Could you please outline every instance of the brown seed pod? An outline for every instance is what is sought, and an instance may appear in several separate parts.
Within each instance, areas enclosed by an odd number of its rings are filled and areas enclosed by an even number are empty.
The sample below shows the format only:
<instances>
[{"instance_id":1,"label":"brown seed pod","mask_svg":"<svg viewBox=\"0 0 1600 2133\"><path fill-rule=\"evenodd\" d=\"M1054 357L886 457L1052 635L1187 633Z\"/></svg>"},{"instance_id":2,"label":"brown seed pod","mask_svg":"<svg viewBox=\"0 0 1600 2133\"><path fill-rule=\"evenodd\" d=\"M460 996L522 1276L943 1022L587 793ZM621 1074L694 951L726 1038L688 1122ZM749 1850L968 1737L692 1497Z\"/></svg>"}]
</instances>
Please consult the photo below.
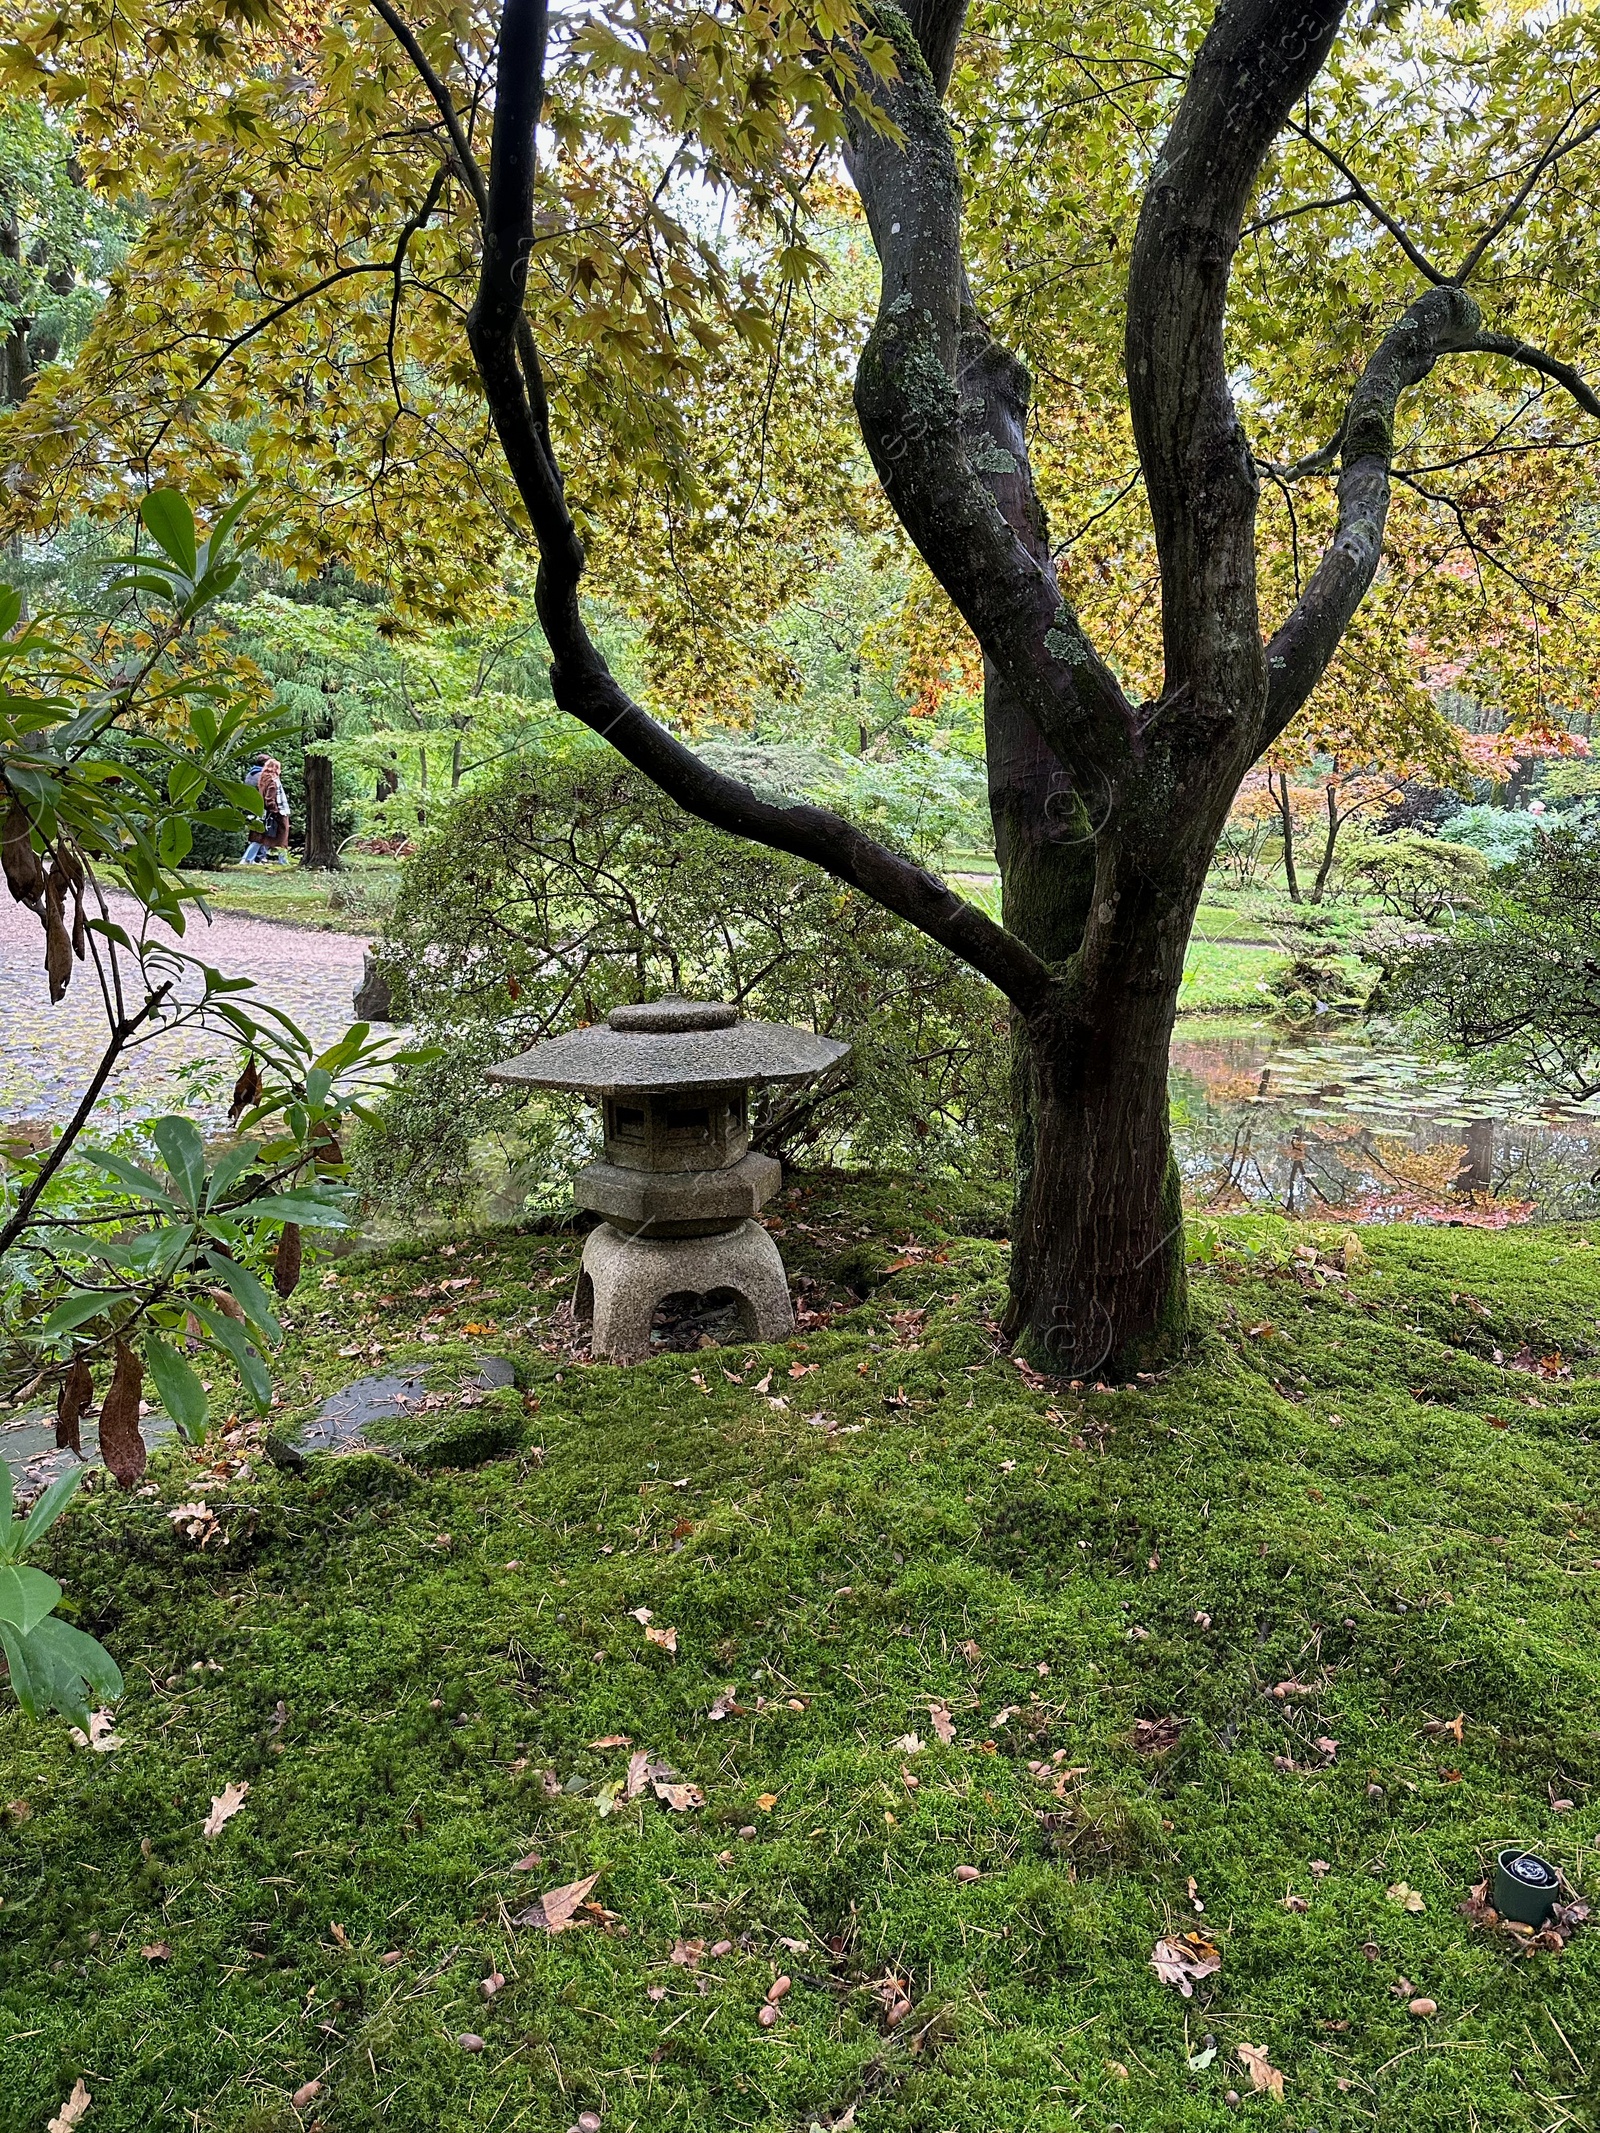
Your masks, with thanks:
<instances>
[{"instance_id":1,"label":"brown seed pod","mask_svg":"<svg viewBox=\"0 0 1600 2133\"><path fill-rule=\"evenodd\" d=\"M260 1100L263 1090L262 1078L253 1053L236 1081L230 1104L229 1119L231 1124L237 1124L240 1117Z\"/></svg>"},{"instance_id":2,"label":"brown seed pod","mask_svg":"<svg viewBox=\"0 0 1600 2133\"><path fill-rule=\"evenodd\" d=\"M119 1338L115 1348L115 1366L111 1385L101 1408L98 1425L99 1447L106 1466L121 1488L131 1488L145 1472L147 1456L139 1425L139 1409L143 1375L142 1357Z\"/></svg>"},{"instance_id":3,"label":"brown seed pod","mask_svg":"<svg viewBox=\"0 0 1600 2133\"><path fill-rule=\"evenodd\" d=\"M81 1355L76 1355L59 1389L56 1418L56 1443L58 1448L70 1450L81 1458L82 1452L80 1433L81 1419L93 1401L93 1380L89 1365Z\"/></svg>"},{"instance_id":4,"label":"brown seed pod","mask_svg":"<svg viewBox=\"0 0 1600 2133\"><path fill-rule=\"evenodd\" d=\"M64 904L67 888L66 880L58 871L48 877L45 894L45 920L46 942L45 966L51 1003L56 1004L63 998L70 981L73 960L71 939L64 917Z\"/></svg>"},{"instance_id":5,"label":"brown seed pod","mask_svg":"<svg viewBox=\"0 0 1600 2133\"><path fill-rule=\"evenodd\" d=\"M20 800L13 798L0 838L0 862L6 883L14 899L40 912L45 879L44 865L32 846L30 817Z\"/></svg>"},{"instance_id":6,"label":"brown seed pod","mask_svg":"<svg viewBox=\"0 0 1600 2133\"><path fill-rule=\"evenodd\" d=\"M273 1284L278 1296L288 1297L298 1285L302 1273L303 1250L301 1227L295 1223L284 1223L274 1256Z\"/></svg>"}]
</instances>

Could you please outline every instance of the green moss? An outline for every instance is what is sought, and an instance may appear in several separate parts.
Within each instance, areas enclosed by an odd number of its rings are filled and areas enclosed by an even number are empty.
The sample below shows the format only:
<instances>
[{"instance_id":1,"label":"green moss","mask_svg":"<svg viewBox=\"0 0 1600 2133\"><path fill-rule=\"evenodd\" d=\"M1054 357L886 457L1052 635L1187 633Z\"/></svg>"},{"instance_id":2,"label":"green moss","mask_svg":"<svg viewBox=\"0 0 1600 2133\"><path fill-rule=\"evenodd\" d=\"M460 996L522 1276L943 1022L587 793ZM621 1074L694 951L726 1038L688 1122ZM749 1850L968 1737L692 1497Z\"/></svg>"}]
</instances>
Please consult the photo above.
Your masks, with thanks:
<instances>
[{"instance_id":1,"label":"green moss","mask_svg":"<svg viewBox=\"0 0 1600 2133\"><path fill-rule=\"evenodd\" d=\"M1333 1271L1340 1233L1250 1217L1209 1227L1190 1283L1198 1335L1182 1369L1098 1396L1031 1381L994 1347L1005 1272L999 1197L827 1177L802 1181L782 1205L783 1249L818 1320L794 1345L665 1356L631 1371L571 1364L550 1323L570 1290L577 1240L531 1234L344 1265L294 1299L284 1423L363 1371L498 1350L518 1359L532 1440L470 1472L354 1457L206 1488L204 1460L176 1450L153 1462L156 1498L94 1496L62 1522L48 1552L76 1619L111 1645L129 1678L115 1755L92 1756L8 1713L0 1733L0 2126L41 2127L83 2074L97 2129L291 2127L290 2094L314 2077L326 2132L488 2127L560 2133L591 2106L616 2127L794 2132L854 2110L859 2133L1206 2129L1254 2119L1296 2129L1587 2124L1600 2034L1600 1932L1521 1960L1468 1925L1456 1908L1495 1844L1533 1841L1583 1882L1600 1836L1594 1436L1600 1424L1600 1254L1589 1231L1364 1230L1365 1267ZM1226 1967L1187 2004L1151 1974L1152 1942L1192 1922L1216 1934ZM699 1811L613 1799L625 1734L705 1789ZM592 1874L607 1913L553 1938L508 1923L536 1892ZM1224 2103L1246 2041L1285 2072L1285 2105ZM177 1535L166 1509L200 1492L220 1506L219 1535L202 1550ZM863 1304L829 1272L862 1245L881 1256L881 1283ZM244 1810L212 1841L199 1825L226 1782L250 1783ZM779 1970L795 1981L770 2032L755 2013ZM1138 1719L1181 1718L1170 1746L1141 1751ZM1440 2006L1426 2027L1406 2015L1401 1977ZM728 1940L727 1955L674 1964L674 1943ZM645 1640L637 1609L678 1632L676 1657ZM1384 1894L1403 1879L1426 1901L1414 1916ZM914 2010L889 2032L891 1986Z\"/></svg>"}]
</instances>

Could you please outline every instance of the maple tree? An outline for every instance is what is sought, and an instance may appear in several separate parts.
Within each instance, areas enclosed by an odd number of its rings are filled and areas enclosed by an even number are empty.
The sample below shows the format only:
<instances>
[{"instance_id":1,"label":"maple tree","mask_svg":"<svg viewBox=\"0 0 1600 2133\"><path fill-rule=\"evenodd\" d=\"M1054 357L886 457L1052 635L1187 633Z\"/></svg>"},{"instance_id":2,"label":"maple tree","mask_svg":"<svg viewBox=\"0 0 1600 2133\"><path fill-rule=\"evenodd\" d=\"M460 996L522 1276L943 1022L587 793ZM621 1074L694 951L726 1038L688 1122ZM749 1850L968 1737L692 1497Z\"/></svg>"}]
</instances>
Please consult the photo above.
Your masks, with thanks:
<instances>
[{"instance_id":1,"label":"maple tree","mask_svg":"<svg viewBox=\"0 0 1600 2133\"><path fill-rule=\"evenodd\" d=\"M443 615L484 599L506 544L532 538L554 699L704 820L818 863L967 959L1011 1001L1019 1059L1021 1171L1008 1333L1058 1368L1116 1369L1169 1354L1184 1325L1182 1230L1167 1119L1166 1056L1191 920L1232 798L1246 772L1372 644L1360 613L1370 591L1423 659L1469 658L1518 715L1553 717L1578 676L1593 617L1571 535L1593 498L1585 447L1600 401L1568 354L1591 337L1597 240L1585 193L1600 121L1600 28L1593 15L1382 7L1346 26L1343 0L1238 0L1217 12L911 4L703 7L663 1L552 18L540 0L475 10L294 12L261 1L131 0L109 12L67 0L13 41L8 72L73 111L94 182L160 203L77 362L42 377L7 433L23 469L13 509L35 525L183 456L194 482L266 479L302 566L337 557L383 578L398 606ZM767 800L712 768L652 713L647 697L691 728L705 680L672 703L670 656L630 691L589 629L580 586L621 582L689 618L707 676L721 656L750 668L746 631L858 508L833 397L849 334L822 294L841 153L867 216L882 292L854 374L855 418L890 509L980 647L1003 921L826 809ZM1522 489L1533 564L1507 560L1508 505Z\"/></svg>"}]
</instances>

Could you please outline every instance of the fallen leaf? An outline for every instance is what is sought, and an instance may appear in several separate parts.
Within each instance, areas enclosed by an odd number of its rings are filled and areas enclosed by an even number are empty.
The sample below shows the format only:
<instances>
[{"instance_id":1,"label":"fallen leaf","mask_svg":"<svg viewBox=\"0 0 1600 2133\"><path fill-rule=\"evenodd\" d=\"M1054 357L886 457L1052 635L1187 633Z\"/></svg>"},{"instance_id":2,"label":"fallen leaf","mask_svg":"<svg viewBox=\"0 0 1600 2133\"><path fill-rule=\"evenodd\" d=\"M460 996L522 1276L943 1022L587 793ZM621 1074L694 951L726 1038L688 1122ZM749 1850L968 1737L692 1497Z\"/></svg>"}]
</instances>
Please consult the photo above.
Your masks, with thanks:
<instances>
[{"instance_id":1,"label":"fallen leaf","mask_svg":"<svg viewBox=\"0 0 1600 2133\"><path fill-rule=\"evenodd\" d=\"M1162 1752L1172 1747L1181 1735L1184 1721L1174 1714L1157 1719L1140 1719L1135 1722L1133 1743L1137 1752L1144 1753Z\"/></svg>"},{"instance_id":2,"label":"fallen leaf","mask_svg":"<svg viewBox=\"0 0 1600 2133\"><path fill-rule=\"evenodd\" d=\"M222 1793L213 1797L210 1812L203 1825L203 1834L208 1838L218 1835L228 1821L240 1811L251 1788L248 1781L226 1784Z\"/></svg>"},{"instance_id":3,"label":"fallen leaf","mask_svg":"<svg viewBox=\"0 0 1600 2133\"><path fill-rule=\"evenodd\" d=\"M936 1736L942 1744L951 1744L955 1737L955 1726L948 1707L941 1702L932 1704L930 1711L930 1721Z\"/></svg>"},{"instance_id":4,"label":"fallen leaf","mask_svg":"<svg viewBox=\"0 0 1600 2133\"><path fill-rule=\"evenodd\" d=\"M589 1744L589 1748L597 1750L631 1746L631 1737L625 1734L614 1734L594 1739Z\"/></svg>"},{"instance_id":5,"label":"fallen leaf","mask_svg":"<svg viewBox=\"0 0 1600 2133\"><path fill-rule=\"evenodd\" d=\"M1196 1931L1157 1940L1150 1959L1159 1981L1176 1987L1185 1998L1192 1997L1194 1983L1219 1972L1222 1967L1222 1955L1217 1945Z\"/></svg>"},{"instance_id":6,"label":"fallen leaf","mask_svg":"<svg viewBox=\"0 0 1600 2133\"><path fill-rule=\"evenodd\" d=\"M734 1715L743 1715L745 1707L738 1703L734 1690L730 1689L718 1694L707 1714L709 1720L718 1721Z\"/></svg>"},{"instance_id":7,"label":"fallen leaf","mask_svg":"<svg viewBox=\"0 0 1600 2133\"><path fill-rule=\"evenodd\" d=\"M1217 2047L1213 2044L1208 2044L1204 2049L1187 2057L1187 2066L1191 2071L1198 2072L1206 2070L1217 2058Z\"/></svg>"},{"instance_id":8,"label":"fallen leaf","mask_svg":"<svg viewBox=\"0 0 1600 2133\"><path fill-rule=\"evenodd\" d=\"M653 1619L653 1611L647 1607L642 1606L630 1611L631 1617L643 1625L648 1625Z\"/></svg>"},{"instance_id":9,"label":"fallen leaf","mask_svg":"<svg viewBox=\"0 0 1600 2133\"><path fill-rule=\"evenodd\" d=\"M82 2121L90 2106L93 2097L80 2077L75 2081L71 2094L58 2113L50 2119L45 2133L71 2133Z\"/></svg>"},{"instance_id":10,"label":"fallen leaf","mask_svg":"<svg viewBox=\"0 0 1600 2133\"><path fill-rule=\"evenodd\" d=\"M762 1813L770 1813L777 1804L778 1796L771 1793L764 1793L757 1797L755 1804Z\"/></svg>"},{"instance_id":11,"label":"fallen leaf","mask_svg":"<svg viewBox=\"0 0 1600 2133\"><path fill-rule=\"evenodd\" d=\"M574 1914L600 1878L598 1872L580 1881L550 1890L515 1918L515 1923L541 1929L553 1935L566 1929L573 1922Z\"/></svg>"},{"instance_id":12,"label":"fallen leaf","mask_svg":"<svg viewBox=\"0 0 1600 2133\"><path fill-rule=\"evenodd\" d=\"M517 1872L527 1872L535 1870L543 1865L543 1858L541 1854L535 1851L514 1862L511 1870Z\"/></svg>"},{"instance_id":13,"label":"fallen leaf","mask_svg":"<svg viewBox=\"0 0 1600 2133\"><path fill-rule=\"evenodd\" d=\"M162 1939L142 1946L139 1952L143 1958L151 1962L163 1962L169 1960L171 1955L170 1945Z\"/></svg>"},{"instance_id":14,"label":"fallen leaf","mask_svg":"<svg viewBox=\"0 0 1600 2133\"><path fill-rule=\"evenodd\" d=\"M666 1650L670 1654L677 1654L677 1630L673 1627L660 1628L646 1625L645 1635L648 1642Z\"/></svg>"},{"instance_id":15,"label":"fallen leaf","mask_svg":"<svg viewBox=\"0 0 1600 2133\"><path fill-rule=\"evenodd\" d=\"M891 1744L896 1750L904 1754L913 1754L921 1752L925 1744L919 1736L913 1732L899 1737Z\"/></svg>"},{"instance_id":16,"label":"fallen leaf","mask_svg":"<svg viewBox=\"0 0 1600 2133\"><path fill-rule=\"evenodd\" d=\"M652 1779L652 1788L657 1798L676 1813L704 1806L704 1793L696 1784L665 1779Z\"/></svg>"},{"instance_id":17,"label":"fallen leaf","mask_svg":"<svg viewBox=\"0 0 1600 2133\"><path fill-rule=\"evenodd\" d=\"M1264 2050L1243 2042L1237 2048L1239 2061L1249 2076L1253 2091L1268 2092L1278 2101L1284 2101L1284 2075L1272 2066Z\"/></svg>"},{"instance_id":18,"label":"fallen leaf","mask_svg":"<svg viewBox=\"0 0 1600 2133\"><path fill-rule=\"evenodd\" d=\"M69 1735L75 1746L89 1748L98 1753L110 1753L124 1745L122 1737L113 1731L113 1715L108 1708L91 1714L88 1734L76 1727L69 1728Z\"/></svg>"},{"instance_id":19,"label":"fallen leaf","mask_svg":"<svg viewBox=\"0 0 1600 2133\"><path fill-rule=\"evenodd\" d=\"M1403 1880L1389 1886L1385 1892L1389 1902L1400 1905L1406 1912L1414 1914L1425 1911L1425 1901L1420 1893L1412 1889Z\"/></svg>"},{"instance_id":20,"label":"fallen leaf","mask_svg":"<svg viewBox=\"0 0 1600 2133\"><path fill-rule=\"evenodd\" d=\"M648 1781L650 1757L646 1751L638 1750L630 1756L626 1776L624 1797L631 1801L641 1795Z\"/></svg>"}]
</instances>

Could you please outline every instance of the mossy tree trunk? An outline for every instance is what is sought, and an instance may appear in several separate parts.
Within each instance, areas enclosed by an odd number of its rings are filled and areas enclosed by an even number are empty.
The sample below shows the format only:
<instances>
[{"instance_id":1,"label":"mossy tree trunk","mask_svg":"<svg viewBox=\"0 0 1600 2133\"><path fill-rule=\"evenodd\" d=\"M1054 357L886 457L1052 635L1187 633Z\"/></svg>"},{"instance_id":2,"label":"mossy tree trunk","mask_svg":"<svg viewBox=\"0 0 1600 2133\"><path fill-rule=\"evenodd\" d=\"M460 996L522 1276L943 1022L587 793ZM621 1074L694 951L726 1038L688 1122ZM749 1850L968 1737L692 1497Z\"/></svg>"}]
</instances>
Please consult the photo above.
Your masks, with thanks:
<instances>
[{"instance_id":1,"label":"mossy tree trunk","mask_svg":"<svg viewBox=\"0 0 1600 2133\"><path fill-rule=\"evenodd\" d=\"M1027 453L1028 375L978 315L963 265L957 148L943 108L967 0L866 0L864 15L896 47L897 79L874 84L892 130L851 115L851 166L883 272L880 309L856 374L856 414L884 490L911 540L963 615L985 655L991 799L1004 887L1000 924L927 872L821 807L772 804L700 760L626 694L587 630L579 594L585 560L551 435L543 374L521 294L534 234L534 176L548 25L547 0L505 0L500 25L491 166L481 174L454 106L419 54L412 54L474 188L483 234L482 275L467 329L487 404L539 546L538 601L556 699L689 810L721 828L812 860L966 959L1006 994L1015 1018L1021 1188L1009 1328L1042 1362L1107 1373L1172 1354L1183 1329L1181 1229L1166 1116L1166 1058L1189 929L1233 793L1315 687L1374 577L1383 546L1396 404L1448 351L1477 350L1532 365L1600 414L1600 401L1571 366L1482 328L1477 307L1456 280L1439 273L1371 353L1334 442L1276 479L1339 470L1337 529L1293 609L1264 644L1256 598L1257 467L1231 396L1223 330L1230 266L1262 164L1326 61L1347 0L1229 0L1214 16L1151 174L1129 265L1126 348L1128 401L1160 563L1164 682L1152 701L1131 701L1061 594Z\"/></svg>"}]
</instances>

